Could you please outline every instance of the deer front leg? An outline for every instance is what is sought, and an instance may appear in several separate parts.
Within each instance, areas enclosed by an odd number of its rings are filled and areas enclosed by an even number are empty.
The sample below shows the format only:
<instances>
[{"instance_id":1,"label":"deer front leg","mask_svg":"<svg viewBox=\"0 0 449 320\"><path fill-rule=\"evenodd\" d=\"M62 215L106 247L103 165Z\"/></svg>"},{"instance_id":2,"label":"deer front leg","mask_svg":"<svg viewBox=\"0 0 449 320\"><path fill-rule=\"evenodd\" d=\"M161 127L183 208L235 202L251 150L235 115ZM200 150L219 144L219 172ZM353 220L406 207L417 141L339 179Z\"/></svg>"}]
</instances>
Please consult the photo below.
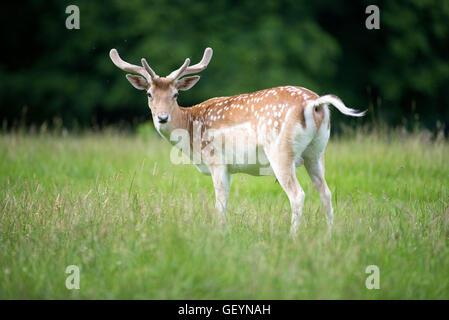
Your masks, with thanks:
<instances>
[{"instance_id":1,"label":"deer front leg","mask_svg":"<svg viewBox=\"0 0 449 320\"><path fill-rule=\"evenodd\" d=\"M229 193L231 182L231 175L228 171L226 165L214 165L210 166L210 170L213 181L215 192L216 197L216 201L215 206L218 212L219 221L223 224L226 222L226 217L227 201Z\"/></svg>"}]
</instances>

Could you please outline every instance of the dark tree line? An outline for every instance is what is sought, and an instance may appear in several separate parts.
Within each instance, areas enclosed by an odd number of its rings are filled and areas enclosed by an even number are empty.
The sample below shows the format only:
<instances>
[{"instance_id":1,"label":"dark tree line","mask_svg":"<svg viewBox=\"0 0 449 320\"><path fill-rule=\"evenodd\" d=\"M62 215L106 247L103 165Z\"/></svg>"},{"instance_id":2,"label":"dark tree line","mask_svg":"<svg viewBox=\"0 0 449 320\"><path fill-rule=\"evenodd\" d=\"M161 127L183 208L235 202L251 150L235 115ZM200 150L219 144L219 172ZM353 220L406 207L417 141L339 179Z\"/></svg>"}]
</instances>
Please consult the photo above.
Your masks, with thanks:
<instances>
[{"instance_id":1,"label":"dark tree line","mask_svg":"<svg viewBox=\"0 0 449 320\"><path fill-rule=\"evenodd\" d=\"M3 3L1 13L2 45L0 64L0 118L11 126L18 121L39 124L59 116L68 127L76 123L86 126L96 123L130 122L149 118L145 96L131 87L124 77L124 73L113 66L108 56L109 49L116 47L124 59L134 63L145 57L158 74L167 75L188 57L195 61L200 59L204 49L209 46L215 50L212 61L197 85L178 99L181 105L188 106L214 96L230 95L287 84L304 86L321 94L332 93L341 97L348 106L371 109L370 116L365 121L382 120L394 127L418 119L425 126L431 128L449 123L449 2L433 0L361 1L333 1L277 0L229 1L131 0L91 1L34 0L26 3ZM65 8L71 4L79 5L80 13L80 30L67 30ZM367 30L365 7L375 3L380 9L380 30Z\"/></svg>"}]
</instances>

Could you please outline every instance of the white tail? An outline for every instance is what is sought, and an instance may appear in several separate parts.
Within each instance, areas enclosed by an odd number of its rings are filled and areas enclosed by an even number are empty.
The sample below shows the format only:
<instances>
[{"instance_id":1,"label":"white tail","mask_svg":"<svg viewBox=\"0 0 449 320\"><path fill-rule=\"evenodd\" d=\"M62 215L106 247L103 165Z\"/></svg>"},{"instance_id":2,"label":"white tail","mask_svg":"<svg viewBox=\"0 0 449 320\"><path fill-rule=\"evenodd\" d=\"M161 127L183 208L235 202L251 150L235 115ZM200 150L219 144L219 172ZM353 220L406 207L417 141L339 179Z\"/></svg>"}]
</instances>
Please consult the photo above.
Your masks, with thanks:
<instances>
[{"instance_id":1,"label":"white tail","mask_svg":"<svg viewBox=\"0 0 449 320\"><path fill-rule=\"evenodd\" d=\"M330 104L334 106L342 113L349 116L357 117L361 117L365 115L367 111L366 110L361 112L357 110L349 108L345 106L341 99L334 95L328 94L330 95L326 95L322 96L313 102L314 107L315 106L322 106L326 104Z\"/></svg>"}]
</instances>

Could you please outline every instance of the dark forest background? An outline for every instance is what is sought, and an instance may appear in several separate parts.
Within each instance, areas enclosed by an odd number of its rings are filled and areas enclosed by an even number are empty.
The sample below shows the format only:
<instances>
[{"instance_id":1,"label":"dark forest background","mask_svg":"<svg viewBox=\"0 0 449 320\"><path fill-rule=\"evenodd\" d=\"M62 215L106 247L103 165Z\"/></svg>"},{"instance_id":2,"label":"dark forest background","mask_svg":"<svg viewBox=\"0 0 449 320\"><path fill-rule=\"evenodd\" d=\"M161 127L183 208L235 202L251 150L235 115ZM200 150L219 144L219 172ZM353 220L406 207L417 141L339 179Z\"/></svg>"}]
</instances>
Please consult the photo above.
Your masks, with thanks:
<instances>
[{"instance_id":1,"label":"dark forest background","mask_svg":"<svg viewBox=\"0 0 449 320\"><path fill-rule=\"evenodd\" d=\"M189 106L211 97L237 94L282 85L300 85L321 94L332 93L338 95L348 106L360 109L369 108L369 114L363 121L388 123L391 127L416 123L433 130L449 124L449 1L426 0L370 1L314 1L296 0L286 1L268 0L246 1L146 1L142 0L84 1L36 0L24 2L3 2L1 11L0 116L4 126L50 123L60 118L67 127L126 123L132 125L150 118L144 94L131 87L124 77L125 73L114 66L107 55L111 48L116 47L123 59L136 64L145 56L158 74L166 75L180 66L187 56L197 63L208 45L214 49L214 55L200 82L191 90L180 95L179 105ZM72 3L80 7L80 30L67 30L65 8ZM367 30L365 7L375 3L380 9L380 30Z\"/></svg>"}]
</instances>

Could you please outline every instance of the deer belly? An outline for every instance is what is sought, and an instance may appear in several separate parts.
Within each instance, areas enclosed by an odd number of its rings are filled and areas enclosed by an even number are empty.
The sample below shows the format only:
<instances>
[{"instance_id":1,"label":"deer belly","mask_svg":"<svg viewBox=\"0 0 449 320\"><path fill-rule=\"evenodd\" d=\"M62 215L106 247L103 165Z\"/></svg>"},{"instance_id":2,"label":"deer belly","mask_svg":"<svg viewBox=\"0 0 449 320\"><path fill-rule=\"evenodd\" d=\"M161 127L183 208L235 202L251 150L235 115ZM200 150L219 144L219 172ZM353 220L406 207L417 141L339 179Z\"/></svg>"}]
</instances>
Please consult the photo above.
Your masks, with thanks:
<instances>
[{"instance_id":1,"label":"deer belly","mask_svg":"<svg viewBox=\"0 0 449 320\"><path fill-rule=\"evenodd\" d=\"M212 142L207 151L203 153L203 158L205 163L217 163L226 165L230 173L245 173L256 176L273 174L267 157L262 146L258 141L258 138L254 129L249 123L244 123L239 125L227 128L220 129L213 131L213 139L208 135L208 140ZM209 157L211 148L213 151L213 157Z\"/></svg>"},{"instance_id":2,"label":"deer belly","mask_svg":"<svg viewBox=\"0 0 449 320\"><path fill-rule=\"evenodd\" d=\"M205 164L203 163L199 163L201 164L194 164L195 166L199 171L201 173L205 175L211 175L209 167Z\"/></svg>"},{"instance_id":3,"label":"deer belly","mask_svg":"<svg viewBox=\"0 0 449 320\"><path fill-rule=\"evenodd\" d=\"M230 173L244 173L256 176L269 175L273 174L270 164L262 146L250 146L244 150L238 150L235 157L232 162L228 162L228 169Z\"/></svg>"}]
</instances>

